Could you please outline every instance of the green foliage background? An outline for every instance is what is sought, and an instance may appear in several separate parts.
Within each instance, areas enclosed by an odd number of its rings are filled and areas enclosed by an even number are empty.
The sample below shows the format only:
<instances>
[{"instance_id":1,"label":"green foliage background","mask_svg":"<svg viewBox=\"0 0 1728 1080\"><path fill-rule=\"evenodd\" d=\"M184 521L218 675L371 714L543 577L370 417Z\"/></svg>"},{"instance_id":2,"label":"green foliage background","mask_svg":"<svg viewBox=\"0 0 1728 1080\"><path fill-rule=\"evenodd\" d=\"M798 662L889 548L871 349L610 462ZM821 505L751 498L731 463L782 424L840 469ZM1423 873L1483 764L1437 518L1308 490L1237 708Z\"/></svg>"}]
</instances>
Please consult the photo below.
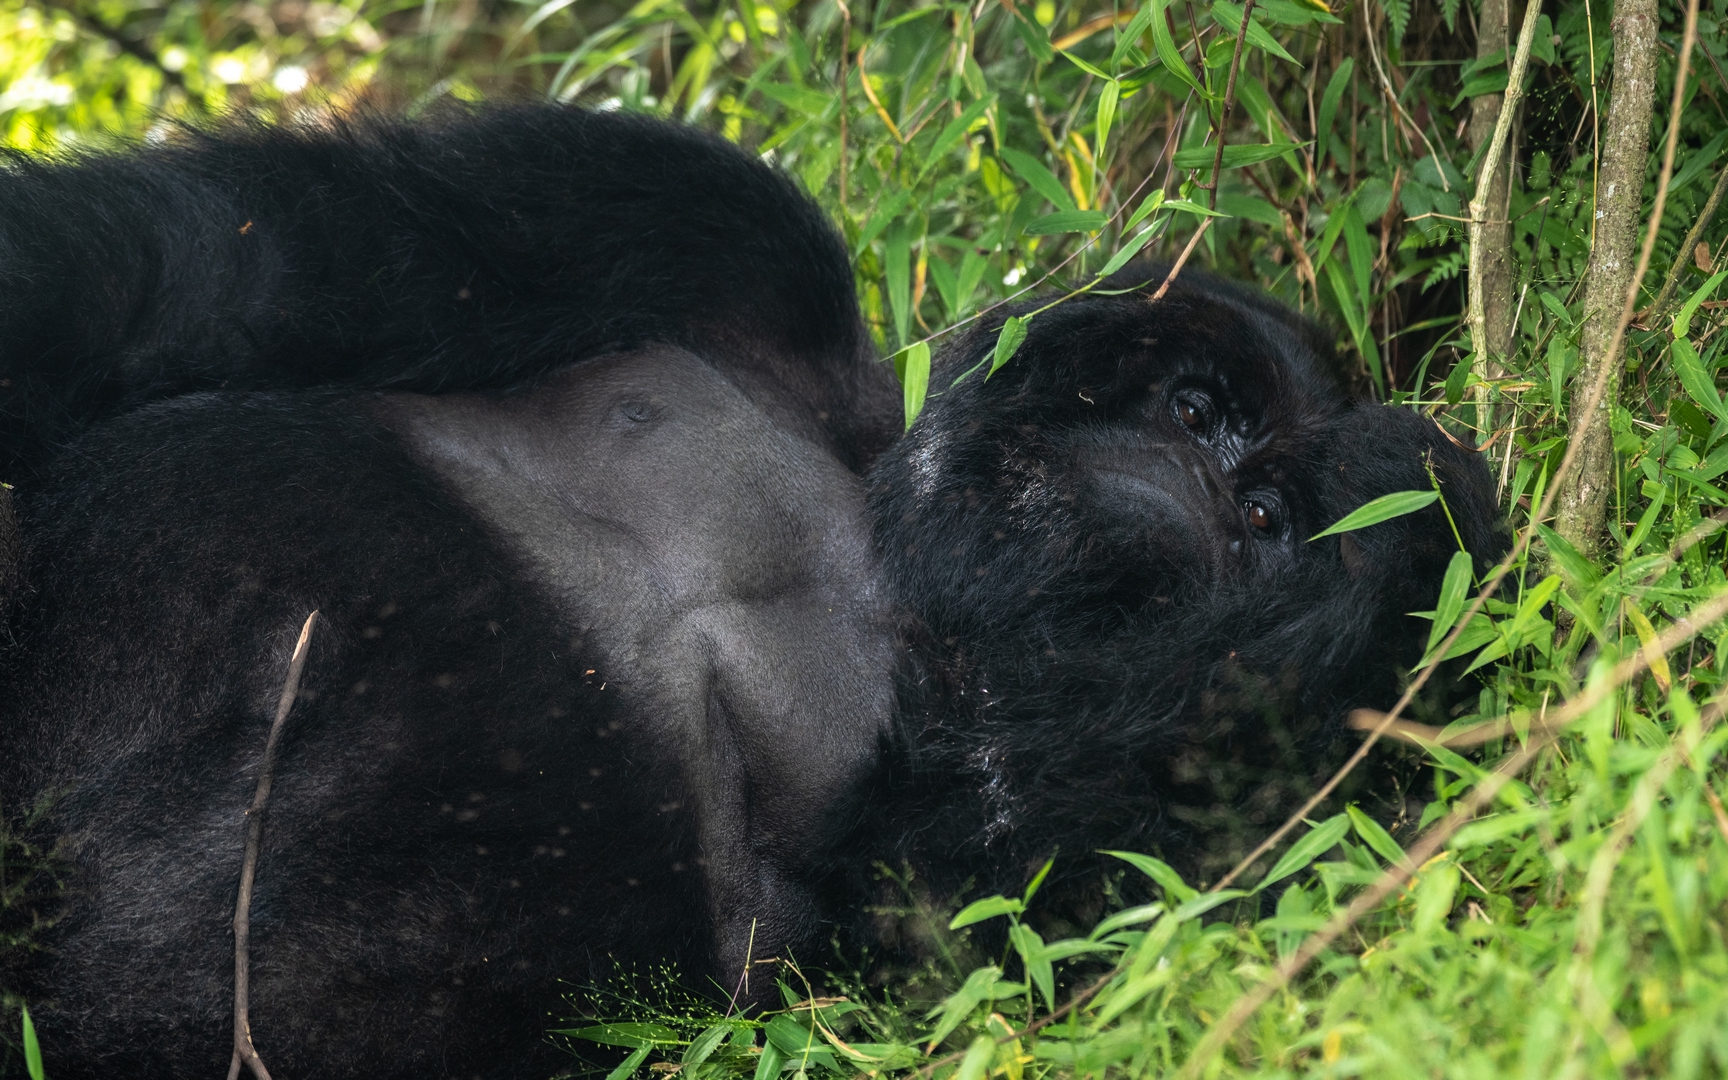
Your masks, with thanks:
<instances>
[{"instance_id":1,"label":"green foliage background","mask_svg":"<svg viewBox=\"0 0 1728 1080\"><path fill-rule=\"evenodd\" d=\"M868 318L911 386L924 377L922 343L1018 294L1086 288L1126 248L1175 258L1204 220L1217 138L1227 142L1214 222L1195 247L1195 262L1254 281L1335 329L1365 392L1433 414L1462 441L1487 445L1507 514L1535 543L1451 651L1469 659L1477 696L1452 717L1451 731L1505 718L1496 736L1463 753L1432 746L1427 810L1387 829L1351 808L1330 806L1244 880L1285 887L1266 917L1230 918L1232 893L1202 893L1144 856L1126 872L1150 874L1163 901L1112 917L1086 938L1047 943L1018 918L1038 897L999 898L963 917L1010 921L1010 948L992 965L938 970L939 991L901 986L812 1003L789 972L786 1012L751 1021L624 1000L611 1025L577 1025L568 1037L629 1052L614 1080L659 1061L693 1077L925 1072L967 1080L1114 1074L1526 1077L1728 1075L1728 814L1722 810L1724 623L1686 617L1725 592L1728 414L1722 400L1721 264L1728 225L1707 224L1697 251L1678 250L1721 170L1728 137L1727 0L1707 0L1679 118L1679 151L1641 308L1675 275L1675 300L1639 316L1626 349L1627 390L1613 416L1618 470L1607 554L1591 563L1530 519L1564 452L1568 382L1577 365L1580 284L1591 248L1598 116L1611 94L1611 3L1552 0L1538 36L1515 148L1512 205L1517 337L1503 375L1486 384L1464 354L1465 215L1476 164L1464 133L1470 98L1505 88L1505 56L1476 61L1475 10L1462 0L1357 0L1329 11L1299 0L1258 0L1244 47L1233 112L1221 108L1243 9L1229 1L952 0L643 0L629 7L598 0L0 0L0 138L16 148L54 151L148 137L243 106L286 121L369 107L421 110L439 101L543 97L657 114L715 128L797 175L845 230ZM1230 1034L1215 1057L1194 1054L1234 1005L1499 767L1530 744L1540 751L1462 830ZM1646 206L1653 202L1683 10L1666 1ZM1464 615L1468 571L1439 602L1435 641ZM1542 725L1585 692L1595 701L1550 746Z\"/></svg>"}]
</instances>

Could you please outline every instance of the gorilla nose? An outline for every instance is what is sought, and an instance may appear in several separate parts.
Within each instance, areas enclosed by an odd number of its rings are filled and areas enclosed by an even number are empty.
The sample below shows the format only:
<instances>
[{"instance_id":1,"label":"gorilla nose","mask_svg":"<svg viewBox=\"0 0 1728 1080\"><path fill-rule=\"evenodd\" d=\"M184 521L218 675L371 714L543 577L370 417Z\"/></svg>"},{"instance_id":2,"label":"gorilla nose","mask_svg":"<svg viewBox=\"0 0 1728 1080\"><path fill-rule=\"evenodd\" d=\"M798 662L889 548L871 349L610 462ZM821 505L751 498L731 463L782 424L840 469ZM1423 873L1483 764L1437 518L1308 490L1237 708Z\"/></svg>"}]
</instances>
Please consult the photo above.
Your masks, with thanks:
<instances>
[{"instance_id":1,"label":"gorilla nose","mask_svg":"<svg viewBox=\"0 0 1728 1080\"><path fill-rule=\"evenodd\" d=\"M1106 518L1130 524L1139 541L1149 544L1155 557L1183 575L1216 580L1240 563L1246 550L1230 484L1198 456L1174 446L1143 447L1131 457L1110 455L1111 460L1099 462L1096 474Z\"/></svg>"}]
</instances>

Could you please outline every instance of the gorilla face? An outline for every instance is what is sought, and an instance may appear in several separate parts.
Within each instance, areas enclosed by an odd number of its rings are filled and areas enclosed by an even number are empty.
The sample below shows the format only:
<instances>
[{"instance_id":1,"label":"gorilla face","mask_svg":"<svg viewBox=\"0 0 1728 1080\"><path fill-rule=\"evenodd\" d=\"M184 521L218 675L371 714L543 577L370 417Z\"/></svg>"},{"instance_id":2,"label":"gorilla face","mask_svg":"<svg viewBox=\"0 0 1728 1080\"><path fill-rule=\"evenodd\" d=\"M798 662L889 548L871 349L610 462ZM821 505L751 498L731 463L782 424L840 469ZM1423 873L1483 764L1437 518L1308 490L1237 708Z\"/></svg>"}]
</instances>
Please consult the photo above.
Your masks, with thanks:
<instances>
[{"instance_id":1,"label":"gorilla face","mask_svg":"<svg viewBox=\"0 0 1728 1080\"><path fill-rule=\"evenodd\" d=\"M1330 764L1338 711L1394 692L1399 661L1413 661L1421 622L1403 614L1430 603L1459 538L1484 560L1503 547L1486 468L1413 411L1350 402L1339 388L1330 347L1315 326L1264 298L1191 271L1158 303L1141 294L1075 300L1036 317L1020 354L986 381L980 372L948 385L991 353L999 323L981 326L945 351L932 382L939 390L904 440L873 470L872 516L915 662L902 712L912 718L910 758L960 792L951 801L982 813L956 829L955 845L982 844L999 864L1041 858L1052 848L1147 844L1180 861L1193 833L1171 821L1260 800L1266 813ZM1369 499L1398 490L1427 489L1437 480L1459 526L1455 535L1440 505L1342 538L1308 539ZM1193 784L1195 772L1226 780Z\"/></svg>"},{"instance_id":2,"label":"gorilla face","mask_svg":"<svg viewBox=\"0 0 1728 1080\"><path fill-rule=\"evenodd\" d=\"M893 508L878 514L901 542L885 545L890 558L952 564L941 580L941 600L928 606L949 635L1001 618L1003 602L1026 615L1062 608L1073 618L1111 620L1146 607L1188 603L1225 583L1271 582L1305 557L1305 538L1324 527L1318 450L1347 404L1325 364L1328 351L1310 324L1210 280L1201 289L1179 287L1155 306L1140 295L1073 302L1038 317L1017 357L987 380L979 373L936 395L884 474ZM971 367L994 346L995 325L977 329L948 352L933 384ZM1004 578L1024 583L1010 593Z\"/></svg>"}]
</instances>

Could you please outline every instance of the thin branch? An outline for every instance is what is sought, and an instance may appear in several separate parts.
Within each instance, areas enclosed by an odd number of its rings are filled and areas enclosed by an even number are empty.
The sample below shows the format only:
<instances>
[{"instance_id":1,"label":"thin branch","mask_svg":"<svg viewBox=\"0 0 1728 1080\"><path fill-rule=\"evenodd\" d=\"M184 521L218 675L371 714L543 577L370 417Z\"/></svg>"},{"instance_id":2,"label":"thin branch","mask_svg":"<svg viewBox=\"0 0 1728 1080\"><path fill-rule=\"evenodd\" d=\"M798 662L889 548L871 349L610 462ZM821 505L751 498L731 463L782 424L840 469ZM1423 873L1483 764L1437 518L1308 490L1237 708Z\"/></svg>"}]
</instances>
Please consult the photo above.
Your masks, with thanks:
<instances>
[{"instance_id":1,"label":"thin branch","mask_svg":"<svg viewBox=\"0 0 1728 1080\"><path fill-rule=\"evenodd\" d=\"M1490 192L1510 134L1515 114L1522 95L1522 85L1538 20L1541 14L1541 3L1530 3L1518 39L1507 88L1487 151L1479 165L1474 194L1469 204L1470 229L1469 324L1473 350L1480 365L1486 365L1488 357L1483 262L1484 226L1486 222Z\"/></svg>"},{"instance_id":2,"label":"thin branch","mask_svg":"<svg viewBox=\"0 0 1728 1080\"><path fill-rule=\"evenodd\" d=\"M1148 303L1156 303L1162 299L1176 279L1201 238L1215 219L1207 216L1192 236L1154 294L1148 298Z\"/></svg>"},{"instance_id":3,"label":"thin branch","mask_svg":"<svg viewBox=\"0 0 1728 1080\"><path fill-rule=\"evenodd\" d=\"M271 789L282 729L297 697L311 634L320 613L314 610L305 621L294 649L274 720L269 731L260 765L253 803L247 812L248 831L238 897L233 922L235 941L234 1045L227 1080L236 1080L243 1063L257 1080L272 1080L253 1043L249 1023L250 906L260 852L264 818Z\"/></svg>"},{"instance_id":4,"label":"thin branch","mask_svg":"<svg viewBox=\"0 0 1728 1080\"><path fill-rule=\"evenodd\" d=\"M1226 93L1218 123L1214 162L1209 187L1209 208L1215 211L1221 178L1222 160L1226 139L1227 127L1233 107L1239 66L1255 0L1246 0L1228 74ZM1164 287L1160 287L1158 297L1163 295Z\"/></svg>"}]
</instances>

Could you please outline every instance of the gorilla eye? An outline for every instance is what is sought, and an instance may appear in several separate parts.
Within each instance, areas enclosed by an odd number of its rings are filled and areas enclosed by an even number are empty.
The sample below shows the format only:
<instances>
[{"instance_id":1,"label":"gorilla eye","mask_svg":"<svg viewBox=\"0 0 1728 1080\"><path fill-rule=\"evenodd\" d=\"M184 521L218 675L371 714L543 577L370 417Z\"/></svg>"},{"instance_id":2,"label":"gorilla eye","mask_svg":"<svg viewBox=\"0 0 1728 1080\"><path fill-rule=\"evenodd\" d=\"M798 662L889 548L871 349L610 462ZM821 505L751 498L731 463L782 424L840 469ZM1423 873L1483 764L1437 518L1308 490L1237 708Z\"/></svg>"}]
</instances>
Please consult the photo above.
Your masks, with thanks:
<instances>
[{"instance_id":1,"label":"gorilla eye","mask_svg":"<svg viewBox=\"0 0 1728 1080\"><path fill-rule=\"evenodd\" d=\"M1281 507L1275 496L1258 494L1244 499L1242 504L1245 521L1252 529L1266 537L1273 537L1282 530Z\"/></svg>"},{"instance_id":2,"label":"gorilla eye","mask_svg":"<svg viewBox=\"0 0 1728 1080\"><path fill-rule=\"evenodd\" d=\"M1213 426L1214 410L1211 402L1205 395L1190 391L1179 394L1173 401L1172 410L1175 417L1186 429L1197 434L1204 433Z\"/></svg>"}]
</instances>

